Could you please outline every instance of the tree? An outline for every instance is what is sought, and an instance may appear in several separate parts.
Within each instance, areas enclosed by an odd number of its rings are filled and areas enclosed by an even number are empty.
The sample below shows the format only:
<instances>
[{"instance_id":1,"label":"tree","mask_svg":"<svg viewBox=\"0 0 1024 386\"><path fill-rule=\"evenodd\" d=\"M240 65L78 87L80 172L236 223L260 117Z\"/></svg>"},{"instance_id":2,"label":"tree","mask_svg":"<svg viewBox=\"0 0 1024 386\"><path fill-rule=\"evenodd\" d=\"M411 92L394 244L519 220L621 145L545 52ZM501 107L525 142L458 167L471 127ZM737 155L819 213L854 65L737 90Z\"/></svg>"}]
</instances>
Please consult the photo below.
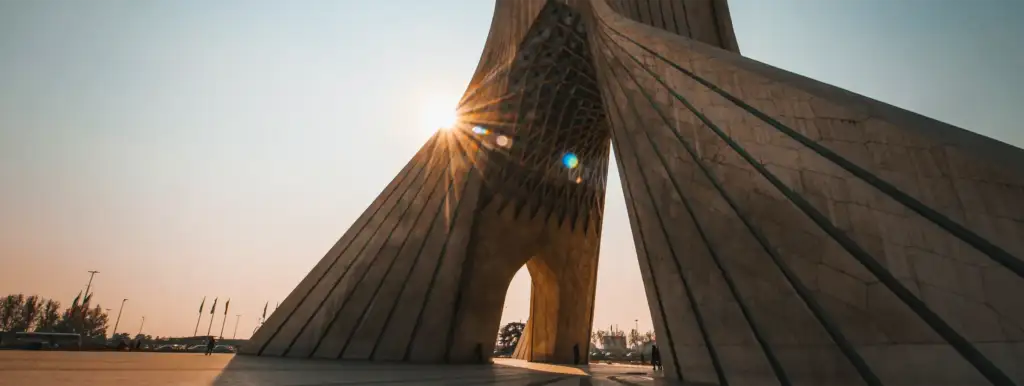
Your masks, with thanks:
<instances>
[{"instance_id":1,"label":"tree","mask_svg":"<svg viewBox=\"0 0 1024 386\"><path fill-rule=\"evenodd\" d=\"M525 324L518 322L510 322L500 329L498 338L501 346L505 348L514 348L518 343L525 328Z\"/></svg>"},{"instance_id":2,"label":"tree","mask_svg":"<svg viewBox=\"0 0 1024 386\"><path fill-rule=\"evenodd\" d=\"M21 332L24 331L28 331L34 326L42 306L42 302L39 296L33 295L31 296L25 297L21 305L20 309L16 310L17 314L12 323L11 331Z\"/></svg>"},{"instance_id":3,"label":"tree","mask_svg":"<svg viewBox=\"0 0 1024 386\"><path fill-rule=\"evenodd\" d=\"M649 330L643 334L643 336L641 344L644 344L648 342L651 342L655 341L655 334L654 332Z\"/></svg>"},{"instance_id":4,"label":"tree","mask_svg":"<svg viewBox=\"0 0 1024 386\"><path fill-rule=\"evenodd\" d=\"M637 329L632 329L628 336L628 342L629 346L634 348L639 347L643 343L642 336Z\"/></svg>"},{"instance_id":5,"label":"tree","mask_svg":"<svg viewBox=\"0 0 1024 386\"><path fill-rule=\"evenodd\" d=\"M85 337L105 336L108 316L102 307L98 305L91 309L87 308L88 299L92 297L87 295L86 301L79 305L80 294L69 308L61 312L61 306L59 302L34 295L26 297L22 294L12 294L0 299L0 331L79 332Z\"/></svg>"},{"instance_id":6,"label":"tree","mask_svg":"<svg viewBox=\"0 0 1024 386\"><path fill-rule=\"evenodd\" d=\"M58 332L67 333L78 332L80 329L80 318L79 314L82 308L79 304L81 297L81 292L74 299L70 307L64 311L59 322L58 322L56 330Z\"/></svg>"},{"instance_id":7,"label":"tree","mask_svg":"<svg viewBox=\"0 0 1024 386\"><path fill-rule=\"evenodd\" d=\"M594 344L593 347L603 346L604 342L604 337L609 335L608 331L598 330L592 333L592 340Z\"/></svg>"},{"instance_id":8,"label":"tree","mask_svg":"<svg viewBox=\"0 0 1024 386\"><path fill-rule=\"evenodd\" d=\"M41 310L38 316L35 327L35 331L46 332L55 332L59 321L60 321L60 303L51 299L46 299L42 306Z\"/></svg>"},{"instance_id":9,"label":"tree","mask_svg":"<svg viewBox=\"0 0 1024 386\"><path fill-rule=\"evenodd\" d=\"M82 305L78 305L77 302L73 302L72 306L65 311L57 325L55 330L58 332L79 333L84 337L92 337L105 336L108 320L108 316L100 304L90 309L85 309Z\"/></svg>"},{"instance_id":10,"label":"tree","mask_svg":"<svg viewBox=\"0 0 1024 386\"><path fill-rule=\"evenodd\" d=\"M0 330L8 331L12 331L17 322L20 317L21 311L24 305L24 294L17 294L15 295L9 295L0 302Z\"/></svg>"},{"instance_id":11,"label":"tree","mask_svg":"<svg viewBox=\"0 0 1024 386\"><path fill-rule=\"evenodd\" d=\"M82 328L79 332L86 337L103 337L106 333L108 321L108 316L104 309L99 305L97 305L93 308L86 310L81 322Z\"/></svg>"}]
</instances>

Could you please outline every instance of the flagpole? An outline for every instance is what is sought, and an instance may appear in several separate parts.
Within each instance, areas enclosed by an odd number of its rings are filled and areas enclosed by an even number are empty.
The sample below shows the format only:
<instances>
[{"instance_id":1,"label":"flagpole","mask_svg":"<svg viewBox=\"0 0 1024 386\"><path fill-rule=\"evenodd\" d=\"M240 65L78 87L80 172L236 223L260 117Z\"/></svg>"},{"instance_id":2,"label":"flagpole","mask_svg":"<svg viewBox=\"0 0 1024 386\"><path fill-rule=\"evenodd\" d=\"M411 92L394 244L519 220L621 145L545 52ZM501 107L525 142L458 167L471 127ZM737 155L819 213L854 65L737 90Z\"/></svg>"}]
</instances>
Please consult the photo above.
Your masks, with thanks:
<instances>
[{"instance_id":1,"label":"flagpole","mask_svg":"<svg viewBox=\"0 0 1024 386\"><path fill-rule=\"evenodd\" d=\"M264 308L263 313L259 321L257 328L260 326L262 326L266 319L266 315L268 304L269 306L269 301L267 301Z\"/></svg>"},{"instance_id":2,"label":"flagpole","mask_svg":"<svg viewBox=\"0 0 1024 386\"><path fill-rule=\"evenodd\" d=\"M223 340L223 333L226 323L226 319L229 308L230 302L230 297L227 302L225 304L225 308L224 315L222 318L222 325L219 336L221 340L222 338Z\"/></svg>"},{"instance_id":3,"label":"flagpole","mask_svg":"<svg viewBox=\"0 0 1024 386\"><path fill-rule=\"evenodd\" d=\"M212 329L212 324L215 318L215 313L217 300L215 297L215 300L211 308L211 318L208 327L207 336L210 336L210 333Z\"/></svg>"},{"instance_id":4,"label":"flagpole","mask_svg":"<svg viewBox=\"0 0 1024 386\"><path fill-rule=\"evenodd\" d=\"M202 315L204 313L200 312L198 317L197 322L195 327L193 336L197 336L199 324L200 324Z\"/></svg>"},{"instance_id":5,"label":"flagpole","mask_svg":"<svg viewBox=\"0 0 1024 386\"><path fill-rule=\"evenodd\" d=\"M71 306L68 310L70 322L70 326L74 332L79 332L77 323L78 319L76 313L80 307L79 306L79 302L83 293L81 291L74 299Z\"/></svg>"},{"instance_id":6,"label":"flagpole","mask_svg":"<svg viewBox=\"0 0 1024 386\"><path fill-rule=\"evenodd\" d=\"M199 314L196 325L194 331L193 336L197 336L199 326L203 312L203 308L205 304L205 297L206 299L205 295L201 303L201 305L199 310Z\"/></svg>"},{"instance_id":7,"label":"flagpole","mask_svg":"<svg viewBox=\"0 0 1024 386\"><path fill-rule=\"evenodd\" d=\"M210 333L212 328L212 324L215 318L215 314L214 313L211 317L208 327L207 336L210 336Z\"/></svg>"},{"instance_id":8,"label":"flagpole","mask_svg":"<svg viewBox=\"0 0 1024 386\"><path fill-rule=\"evenodd\" d=\"M226 323L226 314L222 319L222 325L219 336L220 336L220 339L223 339L223 334Z\"/></svg>"}]
</instances>

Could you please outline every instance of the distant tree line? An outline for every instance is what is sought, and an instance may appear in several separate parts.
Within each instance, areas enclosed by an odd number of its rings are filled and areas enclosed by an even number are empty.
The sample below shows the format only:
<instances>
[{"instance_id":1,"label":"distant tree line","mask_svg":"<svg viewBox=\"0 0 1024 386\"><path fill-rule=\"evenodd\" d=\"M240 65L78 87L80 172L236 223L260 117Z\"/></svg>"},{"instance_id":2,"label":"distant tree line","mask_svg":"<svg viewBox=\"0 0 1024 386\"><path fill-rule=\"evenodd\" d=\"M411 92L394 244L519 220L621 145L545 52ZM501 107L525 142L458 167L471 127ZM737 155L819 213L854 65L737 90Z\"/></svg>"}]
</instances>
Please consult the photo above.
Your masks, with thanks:
<instances>
[{"instance_id":1,"label":"distant tree line","mask_svg":"<svg viewBox=\"0 0 1024 386\"><path fill-rule=\"evenodd\" d=\"M644 345L655 340L655 335L654 331L640 332L632 328L627 335L624 331L616 330L612 327L607 330L596 330L591 333L591 347L595 348L603 346L604 337L609 336L623 336L628 346L627 349L638 350ZM500 328L498 333L496 349L500 352L509 352L514 351L522 336L526 325L520 322L510 322Z\"/></svg>"},{"instance_id":2,"label":"distant tree line","mask_svg":"<svg viewBox=\"0 0 1024 386\"><path fill-rule=\"evenodd\" d=\"M80 293L74 300L70 307L62 310L60 302L35 295L13 294L0 299L0 331L17 332L46 332L79 333L84 337L104 337L107 331L108 315L100 305L90 308L91 294L86 295L83 300Z\"/></svg>"}]
</instances>

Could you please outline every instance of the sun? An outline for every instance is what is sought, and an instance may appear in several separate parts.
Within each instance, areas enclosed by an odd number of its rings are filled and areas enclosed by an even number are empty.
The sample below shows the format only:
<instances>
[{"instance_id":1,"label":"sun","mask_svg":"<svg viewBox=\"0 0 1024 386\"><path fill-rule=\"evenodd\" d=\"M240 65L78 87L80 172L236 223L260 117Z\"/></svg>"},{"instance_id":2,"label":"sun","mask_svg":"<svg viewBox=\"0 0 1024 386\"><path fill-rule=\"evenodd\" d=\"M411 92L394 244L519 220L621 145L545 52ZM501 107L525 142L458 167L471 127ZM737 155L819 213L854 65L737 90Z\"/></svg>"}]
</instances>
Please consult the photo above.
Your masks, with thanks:
<instances>
[{"instance_id":1,"label":"sun","mask_svg":"<svg viewBox=\"0 0 1024 386\"><path fill-rule=\"evenodd\" d=\"M438 130L446 130L451 128L457 124L459 119L457 111L457 104L458 98L452 97L433 97L426 101L421 109L421 125L427 130L431 132Z\"/></svg>"}]
</instances>

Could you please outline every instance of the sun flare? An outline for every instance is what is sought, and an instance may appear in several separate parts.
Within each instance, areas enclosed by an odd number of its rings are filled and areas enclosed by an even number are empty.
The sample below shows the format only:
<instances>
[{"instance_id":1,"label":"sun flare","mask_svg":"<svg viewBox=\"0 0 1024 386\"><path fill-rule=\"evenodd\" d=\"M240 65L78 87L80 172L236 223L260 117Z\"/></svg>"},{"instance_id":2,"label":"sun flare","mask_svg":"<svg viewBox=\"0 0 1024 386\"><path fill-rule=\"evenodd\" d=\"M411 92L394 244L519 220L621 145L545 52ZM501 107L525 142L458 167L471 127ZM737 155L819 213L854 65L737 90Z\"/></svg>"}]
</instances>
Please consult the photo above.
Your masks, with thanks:
<instances>
[{"instance_id":1,"label":"sun flare","mask_svg":"<svg viewBox=\"0 0 1024 386\"><path fill-rule=\"evenodd\" d=\"M459 119L456 106L458 98L447 98L435 97L426 102L422 108L421 117L422 123L427 131L444 130L449 129L456 125Z\"/></svg>"}]
</instances>

